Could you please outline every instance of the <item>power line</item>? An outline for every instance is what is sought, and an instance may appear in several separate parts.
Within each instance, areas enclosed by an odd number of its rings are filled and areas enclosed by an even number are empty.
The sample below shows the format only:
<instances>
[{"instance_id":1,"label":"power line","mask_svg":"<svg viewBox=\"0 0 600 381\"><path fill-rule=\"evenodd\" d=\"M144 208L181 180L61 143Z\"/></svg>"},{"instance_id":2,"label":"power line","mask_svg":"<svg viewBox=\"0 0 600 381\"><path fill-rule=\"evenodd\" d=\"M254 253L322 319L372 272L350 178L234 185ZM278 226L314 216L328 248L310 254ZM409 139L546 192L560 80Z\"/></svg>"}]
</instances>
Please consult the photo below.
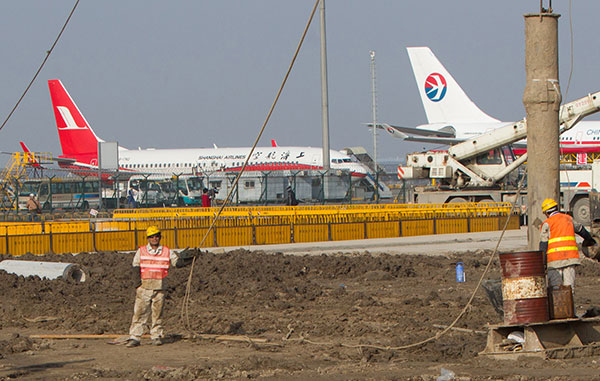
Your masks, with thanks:
<instances>
[{"instance_id":1,"label":"power line","mask_svg":"<svg viewBox=\"0 0 600 381\"><path fill-rule=\"evenodd\" d=\"M68 24L74 12L78 5L80 0L76 0L76 1L69 15L55 40L50 49L46 51L46 55L43 61L36 72L32 79L19 99L5 120L0 127L0 130L2 130L15 111L35 81L48 59L53 50L57 44Z\"/></svg>"}]
</instances>

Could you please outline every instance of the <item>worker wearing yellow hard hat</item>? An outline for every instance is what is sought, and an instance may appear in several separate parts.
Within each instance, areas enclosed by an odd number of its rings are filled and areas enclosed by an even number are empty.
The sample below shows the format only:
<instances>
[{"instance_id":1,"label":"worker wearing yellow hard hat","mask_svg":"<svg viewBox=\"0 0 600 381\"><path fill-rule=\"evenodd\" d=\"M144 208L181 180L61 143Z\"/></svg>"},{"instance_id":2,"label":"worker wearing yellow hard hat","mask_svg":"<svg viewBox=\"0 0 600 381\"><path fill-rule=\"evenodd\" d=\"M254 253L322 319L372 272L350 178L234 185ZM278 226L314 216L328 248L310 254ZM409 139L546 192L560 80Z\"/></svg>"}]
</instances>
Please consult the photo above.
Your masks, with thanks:
<instances>
[{"instance_id":1,"label":"worker wearing yellow hard hat","mask_svg":"<svg viewBox=\"0 0 600 381\"><path fill-rule=\"evenodd\" d=\"M136 292L135 306L129 333L130 337L127 342L126 347L139 347L148 320L151 315L151 323L150 334L153 345L162 345L164 334L162 324L162 315L166 290L165 278L168 274L170 266L182 267L190 263L192 258L183 259L160 242L162 237L160 229L153 225L146 229L147 244L139 248L134 256L132 264L136 278L140 279Z\"/></svg>"},{"instance_id":2,"label":"worker wearing yellow hard hat","mask_svg":"<svg viewBox=\"0 0 600 381\"><path fill-rule=\"evenodd\" d=\"M552 199L548 198L544 200L542 204L542 210L544 213L552 208L558 207L558 205L556 201Z\"/></svg>"},{"instance_id":3,"label":"worker wearing yellow hard hat","mask_svg":"<svg viewBox=\"0 0 600 381\"><path fill-rule=\"evenodd\" d=\"M554 199L548 198L542 202L542 211L547 218L542 225L541 230L539 249L544 252L548 270L548 286L552 288L563 286L570 286L573 293L575 284L575 266L580 265L580 258L575 236L577 234L584 238L582 246L591 246L596 243L585 227L572 219L572 217L564 213L559 212L558 204Z\"/></svg>"},{"instance_id":4,"label":"worker wearing yellow hard hat","mask_svg":"<svg viewBox=\"0 0 600 381\"><path fill-rule=\"evenodd\" d=\"M149 226L146 231L146 236L149 237L157 235L160 237L160 231L158 227L153 225L154 226Z\"/></svg>"}]
</instances>

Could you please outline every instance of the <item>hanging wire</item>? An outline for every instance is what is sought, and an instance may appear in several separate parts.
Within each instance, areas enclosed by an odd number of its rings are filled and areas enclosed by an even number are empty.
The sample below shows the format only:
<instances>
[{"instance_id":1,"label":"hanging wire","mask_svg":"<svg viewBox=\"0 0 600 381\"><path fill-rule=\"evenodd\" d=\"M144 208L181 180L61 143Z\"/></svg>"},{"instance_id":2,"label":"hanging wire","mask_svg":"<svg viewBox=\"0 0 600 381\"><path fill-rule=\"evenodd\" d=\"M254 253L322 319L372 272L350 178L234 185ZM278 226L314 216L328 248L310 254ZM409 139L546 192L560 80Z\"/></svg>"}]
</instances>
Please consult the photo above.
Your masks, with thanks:
<instances>
[{"instance_id":1,"label":"hanging wire","mask_svg":"<svg viewBox=\"0 0 600 381\"><path fill-rule=\"evenodd\" d=\"M567 99L568 94L573 72L574 70L574 37L572 19L572 0L569 0L569 17L570 39L570 71L567 86L565 93L565 97L563 98Z\"/></svg>"},{"instance_id":2,"label":"hanging wire","mask_svg":"<svg viewBox=\"0 0 600 381\"><path fill-rule=\"evenodd\" d=\"M62 35L79 3L80 0L76 0L74 5L58 35L51 47L47 52L46 50L46 55L43 61L36 72L23 93L9 114L0 127L0 130L2 130L9 120L33 84L46 63L50 55L54 49Z\"/></svg>"},{"instance_id":3,"label":"hanging wire","mask_svg":"<svg viewBox=\"0 0 600 381\"><path fill-rule=\"evenodd\" d=\"M202 247L206 239L213 229L223 210L228 204L238 183L241 176L244 172L251 157L268 123L289 76L302 46L315 14L317 8L321 0L316 0L306 25L284 78L263 124L253 145L252 146L240 171L237 175L228 194L219 210L213 219L203 238L197 248ZM189 320L189 306L194 267L196 260L195 255L190 266L190 271L182 304L181 317L185 329L192 333L191 326Z\"/></svg>"}]
</instances>

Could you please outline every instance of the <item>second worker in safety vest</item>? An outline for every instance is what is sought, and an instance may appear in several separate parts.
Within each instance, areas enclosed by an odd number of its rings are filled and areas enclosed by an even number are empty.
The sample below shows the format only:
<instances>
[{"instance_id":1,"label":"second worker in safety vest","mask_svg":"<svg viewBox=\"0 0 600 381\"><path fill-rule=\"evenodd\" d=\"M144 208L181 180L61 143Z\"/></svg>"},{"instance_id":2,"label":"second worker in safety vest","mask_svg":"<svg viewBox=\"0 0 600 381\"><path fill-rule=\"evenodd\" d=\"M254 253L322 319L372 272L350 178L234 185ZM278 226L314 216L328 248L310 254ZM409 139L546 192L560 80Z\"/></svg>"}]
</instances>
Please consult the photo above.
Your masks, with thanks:
<instances>
[{"instance_id":1,"label":"second worker in safety vest","mask_svg":"<svg viewBox=\"0 0 600 381\"><path fill-rule=\"evenodd\" d=\"M547 266L548 283L548 287L569 286L574 293L575 281L575 266L580 265L580 258L578 248L576 243L575 234L580 235L584 240L581 246L593 246L596 242L584 226L574 221L571 216L558 212L558 205L556 201L552 199L545 199L542 204L542 210L547 218L542 225L539 248L546 254L545 258Z\"/></svg>"},{"instance_id":2,"label":"second worker in safety vest","mask_svg":"<svg viewBox=\"0 0 600 381\"><path fill-rule=\"evenodd\" d=\"M170 266L183 267L191 262L193 258L181 258L167 247L160 244L161 232L156 226L149 226L146 232L148 244L139 248L136 253L132 263L134 276L141 278L141 284L136 290L135 306L129 333L130 337L125 346L130 347L140 346L141 337L151 316L150 334L153 345L162 345L164 334L162 324L162 315L166 290L165 278L167 277Z\"/></svg>"}]
</instances>

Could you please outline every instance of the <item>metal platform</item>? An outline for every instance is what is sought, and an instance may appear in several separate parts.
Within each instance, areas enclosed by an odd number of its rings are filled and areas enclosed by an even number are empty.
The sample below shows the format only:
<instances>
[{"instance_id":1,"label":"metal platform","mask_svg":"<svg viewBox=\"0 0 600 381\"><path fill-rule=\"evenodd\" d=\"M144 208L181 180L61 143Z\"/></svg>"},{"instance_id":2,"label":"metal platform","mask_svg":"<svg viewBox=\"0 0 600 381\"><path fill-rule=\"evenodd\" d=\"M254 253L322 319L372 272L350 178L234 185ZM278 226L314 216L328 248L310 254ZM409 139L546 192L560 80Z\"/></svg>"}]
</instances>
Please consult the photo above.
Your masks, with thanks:
<instances>
[{"instance_id":1,"label":"metal platform","mask_svg":"<svg viewBox=\"0 0 600 381\"><path fill-rule=\"evenodd\" d=\"M541 323L533 323L522 325L489 325L488 337L485 349L478 354L501 359L516 359L521 356L541 357L547 359L563 359L581 357L596 356L600 354L600 316L591 318L579 318L552 320ZM507 338L514 331L523 331L525 342L519 345Z\"/></svg>"}]
</instances>

